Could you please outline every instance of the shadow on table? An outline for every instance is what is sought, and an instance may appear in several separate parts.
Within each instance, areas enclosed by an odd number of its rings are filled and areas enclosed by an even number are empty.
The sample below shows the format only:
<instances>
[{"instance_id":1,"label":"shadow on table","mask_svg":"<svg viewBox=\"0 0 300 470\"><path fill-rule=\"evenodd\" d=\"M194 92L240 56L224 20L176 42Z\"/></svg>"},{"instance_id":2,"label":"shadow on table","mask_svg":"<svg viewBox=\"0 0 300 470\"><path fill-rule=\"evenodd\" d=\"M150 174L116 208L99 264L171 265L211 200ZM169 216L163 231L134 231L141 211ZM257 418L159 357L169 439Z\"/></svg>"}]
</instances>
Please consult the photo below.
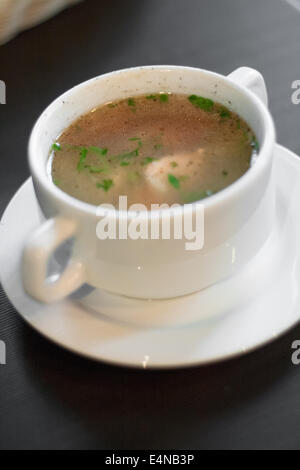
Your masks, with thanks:
<instances>
[{"instance_id":1,"label":"shadow on table","mask_svg":"<svg viewBox=\"0 0 300 470\"><path fill-rule=\"evenodd\" d=\"M107 449L153 449L174 448L180 449L208 448L212 446L209 434L225 424L224 432L230 432L229 425L230 421L251 408L255 401L268 400L267 396L291 370L291 345L297 332L293 330L275 343L245 357L211 366L181 370L161 371L150 371L126 369L99 364L76 356L52 344L23 324L21 337L23 352L23 365L26 374L30 375L30 381L46 395L47 401L64 408L66 419L69 413L81 424L81 428L89 437L83 446ZM257 416L258 422L261 417L259 411Z\"/></svg>"}]
</instances>

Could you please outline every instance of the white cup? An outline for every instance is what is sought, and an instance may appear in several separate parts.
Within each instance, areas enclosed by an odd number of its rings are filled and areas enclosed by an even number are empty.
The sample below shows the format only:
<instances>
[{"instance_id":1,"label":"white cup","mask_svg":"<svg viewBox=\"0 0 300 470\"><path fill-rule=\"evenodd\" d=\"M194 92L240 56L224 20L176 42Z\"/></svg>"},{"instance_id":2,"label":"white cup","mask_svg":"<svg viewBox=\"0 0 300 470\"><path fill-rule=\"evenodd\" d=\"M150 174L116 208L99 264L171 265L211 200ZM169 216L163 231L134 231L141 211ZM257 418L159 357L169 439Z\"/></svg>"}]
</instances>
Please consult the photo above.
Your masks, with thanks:
<instances>
[{"instance_id":1,"label":"white cup","mask_svg":"<svg viewBox=\"0 0 300 470\"><path fill-rule=\"evenodd\" d=\"M274 124L267 107L267 95L264 80L259 72L248 68L240 68L227 77L200 69L176 66L150 66L117 71L90 80L70 90L53 102L43 113L34 127L29 144L29 162L36 195L46 221L30 238L24 250L23 267L23 280L26 291L40 302L51 302L59 300L69 295L85 283L113 293L138 298L162 299L186 295L198 291L234 274L256 255L269 236L274 218L274 192L271 175L275 135ZM204 247L198 252L185 250L186 240L131 240L100 240L96 235L99 214L96 207L75 199L54 185L47 172L47 163L51 146L59 134L79 117L93 108L107 102L144 94L157 93L161 91L204 96L222 104L236 112L251 126L257 137L260 148L259 156L255 164L237 181L225 189L201 202L204 208ZM69 238L75 239L71 260L62 274L52 283L47 278L48 263L55 251ZM160 214L160 223L170 215L167 210ZM173 224L181 214L179 210L171 215ZM119 222L124 215L120 211L117 216ZM190 211L196 210L193 204Z\"/></svg>"}]
</instances>

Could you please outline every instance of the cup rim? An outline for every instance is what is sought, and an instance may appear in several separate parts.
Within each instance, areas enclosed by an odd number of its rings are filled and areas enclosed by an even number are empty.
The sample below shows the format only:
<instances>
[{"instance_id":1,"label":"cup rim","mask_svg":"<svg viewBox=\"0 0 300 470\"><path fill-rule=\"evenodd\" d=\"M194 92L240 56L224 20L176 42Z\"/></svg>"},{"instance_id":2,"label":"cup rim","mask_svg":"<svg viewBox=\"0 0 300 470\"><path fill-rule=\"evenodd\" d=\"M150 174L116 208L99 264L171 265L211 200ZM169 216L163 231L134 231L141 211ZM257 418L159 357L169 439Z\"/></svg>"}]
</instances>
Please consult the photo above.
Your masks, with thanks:
<instances>
[{"instance_id":1,"label":"cup rim","mask_svg":"<svg viewBox=\"0 0 300 470\"><path fill-rule=\"evenodd\" d=\"M268 109L258 96L244 86L237 83L228 77L218 73L195 67L172 65L152 65L126 68L106 73L87 80L71 88L55 99L41 114L37 120L31 132L28 145L28 160L32 177L40 183L50 196L63 200L70 207L75 210L93 215L98 217L102 215L99 207L80 200L66 193L52 183L49 177L46 173L42 174L39 170L36 163L39 153L37 150L40 126L43 125L43 117L53 109L67 99L75 92L90 85L94 82L103 79L107 79L113 75L146 70L179 70L183 73L186 71L195 71L210 76L212 79L229 83L232 88L240 91L250 100L254 103L259 112L263 117L263 121L265 126L263 141L259 151L259 157L254 165L248 170L238 179L222 190L202 200L180 206L175 209L171 207L167 209L159 210L148 210L139 214L154 217L160 216L181 215L183 208L187 206L191 210L200 204L206 209L214 207L223 202L231 200L235 198L241 190L245 190L250 187L259 174L268 166L272 157L272 148L276 140L276 133L273 119ZM116 208L114 210L106 208L103 213L107 218L111 212L114 216L117 214L119 218L130 218L136 216L136 212L129 211L121 211Z\"/></svg>"}]
</instances>

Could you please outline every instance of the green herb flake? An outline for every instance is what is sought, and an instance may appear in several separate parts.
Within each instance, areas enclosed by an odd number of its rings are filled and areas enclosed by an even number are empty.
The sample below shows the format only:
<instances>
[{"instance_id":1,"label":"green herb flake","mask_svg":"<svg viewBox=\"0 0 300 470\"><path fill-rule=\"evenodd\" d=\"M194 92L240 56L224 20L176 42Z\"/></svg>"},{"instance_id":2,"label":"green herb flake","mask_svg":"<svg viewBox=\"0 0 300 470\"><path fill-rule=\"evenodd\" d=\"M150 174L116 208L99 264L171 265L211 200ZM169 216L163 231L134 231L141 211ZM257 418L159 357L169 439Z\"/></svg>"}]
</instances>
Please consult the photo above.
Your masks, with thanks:
<instances>
[{"instance_id":1,"label":"green herb flake","mask_svg":"<svg viewBox=\"0 0 300 470\"><path fill-rule=\"evenodd\" d=\"M214 106L214 102L211 100L210 99L195 95L191 95L189 98L189 100L194 106L198 107L203 110L209 112L211 112Z\"/></svg>"},{"instance_id":2,"label":"green herb flake","mask_svg":"<svg viewBox=\"0 0 300 470\"><path fill-rule=\"evenodd\" d=\"M97 188L102 189L106 192L113 186L113 180L109 179L106 179L99 183L96 184Z\"/></svg>"},{"instance_id":3,"label":"green herb flake","mask_svg":"<svg viewBox=\"0 0 300 470\"><path fill-rule=\"evenodd\" d=\"M106 148L102 148L94 146L90 146L88 149L88 151L93 152L91 153L95 153L99 155L103 156L107 155L108 151L108 149Z\"/></svg>"},{"instance_id":4,"label":"green herb flake","mask_svg":"<svg viewBox=\"0 0 300 470\"><path fill-rule=\"evenodd\" d=\"M168 180L171 185L176 189L179 189L180 187L180 183L179 179L177 179L174 175L170 174L168 174Z\"/></svg>"},{"instance_id":5,"label":"green herb flake","mask_svg":"<svg viewBox=\"0 0 300 470\"><path fill-rule=\"evenodd\" d=\"M155 162L155 158L150 157L146 157L141 163L142 166L145 166L153 162L154 160Z\"/></svg>"},{"instance_id":6,"label":"green herb flake","mask_svg":"<svg viewBox=\"0 0 300 470\"><path fill-rule=\"evenodd\" d=\"M258 141L254 138L251 143L251 145L258 154L259 151L259 146Z\"/></svg>"},{"instance_id":7,"label":"green herb flake","mask_svg":"<svg viewBox=\"0 0 300 470\"><path fill-rule=\"evenodd\" d=\"M226 107L222 107L219 112L221 118L224 119L229 118L231 117L231 113Z\"/></svg>"},{"instance_id":8,"label":"green herb flake","mask_svg":"<svg viewBox=\"0 0 300 470\"><path fill-rule=\"evenodd\" d=\"M133 107L137 106L136 105L135 100L133 98L129 98L128 101L128 106Z\"/></svg>"},{"instance_id":9,"label":"green herb flake","mask_svg":"<svg viewBox=\"0 0 300 470\"><path fill-rule=\"evenodd\" d=\"M88 153L88 149L83 147L80 153L80 158L77 167L78 172L82 171L85 167L85 161L87 157Z\"/></svg>"},{"instance_id":10,"label":"green herb flake","mask_svg":"<svg viewBox=\"0 0 300 470\"><path fill-rule=\"evenodd\" d=\"M228 171L224 170L222 172L223 177L224 176L228 176Z\"/></svg>"},{"instance_id":11,"label":"green herb flake","mask_svg":"<svg viewBox=\"0 0 300 470\"><path fill-rule=\"evenodd\" d=\"M140 137L136 137L132 138L128 139L128 140L133 142L138 141L142 140L141 139Z\"/></svg>"},{"instance_id":12,"label":"green herb flake","mask_svg":"<svg viewBox=\"0 0 300 470\"><path fill-rule=\"evenodd\" d=\"M134 157L139 156L140 149L138 148L137 148L132 151L117 155L111 158L122 160L130 159Z\"/></svg>"},{"instance_id":13,"label":"green herb flake","mask_svg":"<svg viewBox=\"0 0 300 470\"><path fill-rule=\"evenodd\" d=\"M122 162L121 162L120 166L123 167L129 166L130 164L130 162L124 161Z\"/></svg>"},{"instance_id":14,"label":"green herb flake","mask_svg":"<svg viewBox=\"0 0 300 470\"><path fill-rule=\"evenodd\" d=\"M146 99L151 100L152 100L156 101L157 99L157 95L152 95L154 94L146 96Z\"/></svg>"},{"instance_id":15,"label":"green herb flake","mask_svg":"<svg viewBox=\"0 0 300 470\"><path fill-rule=\"evenodd\" d=\"M167 103L169 100L169 95L165 93L161 93L159 96L160 101L163 103Z\"/></svg>"},{"instance_id":16,"label":"green herb flake","mask_svg":"<svg viewBox=\"0 0 300 470\"><path fill-rule=\"evenodd\" d=\"M58 187L60 186L60 181L57 179L53 179L53 183Z\"/></svg>"},{"instance_id":17,"label":"green herb flake","mask_svg":"<svg viewBox=\"0 0 300 470\"><path fill-rule=\"evenodd\" d=\"M61 145L57 142L52 145L52 150L55 151L60 151L62 150Z\"/></svg>"},{"instance_id":18,"label":"green herb flake","mask_svg":"<svg viewBox=\"0 0 300 470\"><path fill-rule=\"evenodd\" d=\"M170 164L172 168L176 168L178 165L178 163L174 161L175 162L171 162Z\"/></svg>"}]
</instances>

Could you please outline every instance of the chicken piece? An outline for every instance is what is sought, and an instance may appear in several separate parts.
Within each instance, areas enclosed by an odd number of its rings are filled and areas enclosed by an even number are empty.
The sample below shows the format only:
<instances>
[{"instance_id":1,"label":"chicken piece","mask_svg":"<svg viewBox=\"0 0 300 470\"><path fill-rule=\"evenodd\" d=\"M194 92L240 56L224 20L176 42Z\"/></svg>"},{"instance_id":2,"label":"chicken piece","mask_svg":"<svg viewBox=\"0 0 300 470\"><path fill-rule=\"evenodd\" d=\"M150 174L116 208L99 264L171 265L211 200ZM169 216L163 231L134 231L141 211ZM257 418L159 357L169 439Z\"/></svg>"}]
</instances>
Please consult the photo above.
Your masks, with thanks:
<instances>
[{"instance_id":1,"label":"chicken piece","mask_svg":"<svg viewBox=\"0 0 300 470\"><path fill-rule=\"evenodd\" d=\"M162 157L160 160L154 161L145 167L145 177L147 182L156 190L160 192L165 192L169 190L168 174L172 174L177 178L189 178L189 182L194 178L196 178L195 173L196 168L198 167L203 157L204 151L203 149L198 149L197 151L189 153L184 153Z\"/></svg>"}]
</instances>

